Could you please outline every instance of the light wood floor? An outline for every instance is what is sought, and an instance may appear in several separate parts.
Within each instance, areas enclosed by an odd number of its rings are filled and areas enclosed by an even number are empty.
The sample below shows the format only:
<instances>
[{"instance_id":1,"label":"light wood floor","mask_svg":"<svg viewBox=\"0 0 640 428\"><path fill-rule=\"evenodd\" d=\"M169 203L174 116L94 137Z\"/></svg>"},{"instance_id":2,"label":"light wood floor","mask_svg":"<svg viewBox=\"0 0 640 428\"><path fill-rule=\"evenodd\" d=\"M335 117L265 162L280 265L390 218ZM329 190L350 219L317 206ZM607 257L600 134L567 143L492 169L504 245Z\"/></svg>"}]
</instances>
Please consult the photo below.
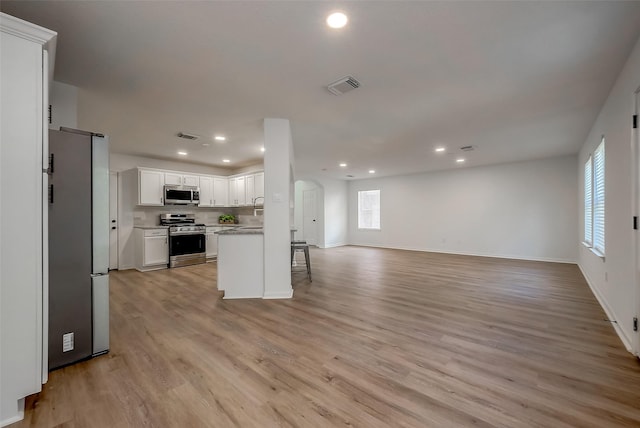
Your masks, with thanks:
<instances>
[{"instance_id":1,"label":"light wood floor","mask_svg":"<svg viewBox=\"0 0 640 428\"><path fill-rule=\"evenodd\" d=\"M15 427L328 427L332 426L377 427L640 427L640 364L623 347L575 265L519 261L355 247L344 247L312 251L314 284L308 285L303 267L294 273L295 299L282 301L222 301L216 289L216 265L211 264L145 273L130 271L114 273L111 278L111 353L52 373L41 394L28 398L25 420Z\"/></svg>"}]
</instances>

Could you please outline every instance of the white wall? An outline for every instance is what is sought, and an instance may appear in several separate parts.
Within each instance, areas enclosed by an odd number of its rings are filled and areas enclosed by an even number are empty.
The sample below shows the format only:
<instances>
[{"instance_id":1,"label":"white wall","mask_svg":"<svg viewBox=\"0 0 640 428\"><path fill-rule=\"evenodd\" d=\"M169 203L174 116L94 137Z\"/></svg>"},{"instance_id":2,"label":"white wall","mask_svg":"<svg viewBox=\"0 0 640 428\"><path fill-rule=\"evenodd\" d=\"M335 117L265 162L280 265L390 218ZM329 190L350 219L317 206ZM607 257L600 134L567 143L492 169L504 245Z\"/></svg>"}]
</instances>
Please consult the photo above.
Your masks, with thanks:
<instances>
[{"instance_id":1,"label":"white wall","mask_svg":"<svg viewBox=\"0 0 640 428\"><path fill-rule=\"evenodd\" d=\"M296 182L295 193L295 224L298 230L295 235L295 239L303 239L303 190L318 188L317 214L318 232L318 247L325 248L347 245L348 193L348 183L343 180L313 177L305 177Z\"/></svg>"},{"instance_id":2,"label":"white wall","mask_svg":"<svg viewBox=\"0 0 640 428\"><path fill-rule=\"evenodd\" d=\"M50 90L50 104L52 108L51 115L51 122L48 128L57 130L61 127L66 127L78 129L77 120L77 100L78 88L74 86L54 81ZM89 129L86 131L93 131Z\"/></svg>"},{"instance_id":3,"label":"white wall","mask_svg":"<svg viewBox=\"0 0 640 428\"><path fill-rule=\"evenodd\" d=\"M575 243L578 239L575 225L577 216L577 159L573 156L540 160L393 177L355 181L349 183L349 242L353 244L428 251L538 260L575 262L577 258ZM357 191L381 189L381 231L357 230Z\"/></svg>"},{"instance_id":4,"label":"white wall","mask_svg":"<svg viewBox=\"0 0 640 428\"><path fill-rule=\"evenodd\" d=\"M632 318L639 315L634 302L635 285L634 270L634 247L632 225L632 165L631 146L634 93L640 86L640 41L636 45L611 91L590 132L579 154L579 238L577 242L583 241L584 220L583 213L584 189L584 175L583 166L589 154L593 152L601 140L601 136L605 135L605 259L598 257L582 244L578 244L578 263L592 289L610 318L616 320L618 324L613 324L625 345L630 350L633 337Z\"/></svg>"},{"instance_id":5,"label":"white wall","mask_svg":"<svg viewBox=\"0 0 640 428\"><path fill-rule=\"evenodd\" d=\"M346 245L348 242L348 207L349 185L345 180L329 179L319 179L318 182L324 187L324 217L323 221L324 231L324 248Z\"/></svg>"}]
</instances>

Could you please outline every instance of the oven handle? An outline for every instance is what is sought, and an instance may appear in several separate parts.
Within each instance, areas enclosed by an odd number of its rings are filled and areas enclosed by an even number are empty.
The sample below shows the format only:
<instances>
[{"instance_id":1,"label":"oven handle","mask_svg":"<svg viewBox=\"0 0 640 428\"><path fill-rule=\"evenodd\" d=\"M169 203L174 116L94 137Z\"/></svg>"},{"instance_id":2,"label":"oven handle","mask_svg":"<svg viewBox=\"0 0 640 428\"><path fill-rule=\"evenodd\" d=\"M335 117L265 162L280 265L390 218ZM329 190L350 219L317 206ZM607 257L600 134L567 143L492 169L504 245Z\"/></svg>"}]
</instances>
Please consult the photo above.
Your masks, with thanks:
<instances>
[{"instance_id":1,"label":"oven handle","mask_svg":"<svg viewBox=\"0 0 640 428\"><path fill-rule=\"evenodd\" d=\"M205 236L205 232L172 232L169 235L170 237L175 236L198 235L202 235L203 237Z\"/></svg>"}]
</instances>

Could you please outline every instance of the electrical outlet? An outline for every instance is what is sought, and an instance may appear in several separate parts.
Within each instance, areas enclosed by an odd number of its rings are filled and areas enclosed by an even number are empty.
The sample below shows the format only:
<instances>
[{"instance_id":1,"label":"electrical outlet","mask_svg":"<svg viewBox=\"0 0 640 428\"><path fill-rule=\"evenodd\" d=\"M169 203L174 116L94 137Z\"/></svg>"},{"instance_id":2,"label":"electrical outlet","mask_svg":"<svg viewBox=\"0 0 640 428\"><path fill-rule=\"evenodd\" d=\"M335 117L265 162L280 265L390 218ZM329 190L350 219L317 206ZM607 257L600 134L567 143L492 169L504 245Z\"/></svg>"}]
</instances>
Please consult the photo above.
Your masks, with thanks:
<instances>
[{"instance_id":1,"label":"electrical outlet","mask_svg":"<svg viewBox=\"0 0 640 428\"><path fill-rule=\"evenodd\" d=\"M74 333L72 332L63 335L63 352L68 352L73 350L74 348Z\"/></svg>"}]
</instances>

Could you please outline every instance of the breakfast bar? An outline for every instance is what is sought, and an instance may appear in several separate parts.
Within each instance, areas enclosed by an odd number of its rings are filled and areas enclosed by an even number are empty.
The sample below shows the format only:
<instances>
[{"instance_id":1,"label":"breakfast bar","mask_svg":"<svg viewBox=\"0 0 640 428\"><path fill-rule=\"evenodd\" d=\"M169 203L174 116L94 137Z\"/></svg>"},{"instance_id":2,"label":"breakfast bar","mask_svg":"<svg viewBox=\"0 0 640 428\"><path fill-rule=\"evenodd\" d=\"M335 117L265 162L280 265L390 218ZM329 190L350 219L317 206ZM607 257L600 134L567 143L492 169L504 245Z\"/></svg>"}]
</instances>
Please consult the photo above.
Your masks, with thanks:
<instances>
[{"instance_id":1,"label":"breakfast bar","mask_svg":"<svg viewBox=\"0 0 640 428\"><path fill-rule=\"evenodd\" d=\"M264 294L264 239L262 227L239 227L234 229L218 231L218 241L217 282L219 291L224 291L224 299L263 298Z\"/></svg>"}]
</instances>

